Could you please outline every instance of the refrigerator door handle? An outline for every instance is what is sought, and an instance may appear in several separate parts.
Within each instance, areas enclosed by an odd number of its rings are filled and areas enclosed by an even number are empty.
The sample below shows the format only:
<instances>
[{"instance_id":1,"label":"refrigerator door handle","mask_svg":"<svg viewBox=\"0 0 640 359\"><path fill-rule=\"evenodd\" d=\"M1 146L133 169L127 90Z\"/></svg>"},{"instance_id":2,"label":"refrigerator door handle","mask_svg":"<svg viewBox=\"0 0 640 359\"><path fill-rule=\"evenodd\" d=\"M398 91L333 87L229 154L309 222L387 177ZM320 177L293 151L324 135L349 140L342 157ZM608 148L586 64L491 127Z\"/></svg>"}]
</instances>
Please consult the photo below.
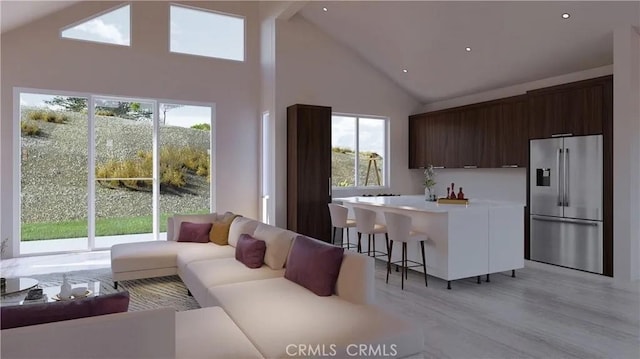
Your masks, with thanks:
<instances>
[{"instance_id":1,"label":"refrigerator door handle","mask_svg":"<svg viewBox=\"0 0 640 359\"><path fill-rule=\"evenodd\" d=\"M593 221L589 221L574 219L561 218L547 217L533 215L530 217L534 220L550 222L555 222L566 223L582 225L594 226L598 226L601 222Z\"/></svg>"},{"instance_id":2,"label":"refrigerator door handle","mask_svg":"<svg viewBox=\"0 0 640 359\"><path fill-rule=\"evenodd\" d=\"M570 191L569 182L570 184L569 177L570 170L569 163L569 149L565 147L564 154L564 163L563 161L564 169L563 173L564 179L564 205L565 207L569 207L569 189Z\"/></svg>"},{"instance_id":3,"label":"refrigerator door handle","mask_svg":"<svg viewBox=\"0 0 640 359\"><path fill-rule=\"evenodd\" d=\"M561 164L560 166L562 150L560 147L557 152L556 166L557 188L557 202L558 206L563 206L563 201L561 193L561 178L560 174L562 173L560 172Z\"/></svg>"}]
</instances>

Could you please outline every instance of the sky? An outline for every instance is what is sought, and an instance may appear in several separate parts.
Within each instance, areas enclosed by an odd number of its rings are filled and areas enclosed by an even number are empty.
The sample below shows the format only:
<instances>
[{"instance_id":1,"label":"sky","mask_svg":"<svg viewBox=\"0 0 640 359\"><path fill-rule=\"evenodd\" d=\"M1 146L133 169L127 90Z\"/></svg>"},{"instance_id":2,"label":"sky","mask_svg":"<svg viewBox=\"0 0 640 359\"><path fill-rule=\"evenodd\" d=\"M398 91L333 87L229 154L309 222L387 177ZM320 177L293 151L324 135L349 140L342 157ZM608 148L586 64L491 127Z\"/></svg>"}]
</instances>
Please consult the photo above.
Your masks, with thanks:
<instances>
[{"instance_id":1,"label":"sky","mask_svg":"<svg viewBox=\"0 0 640 359\"><path fill-rule=\"evenodd\" d=\"M108 43L130 46L130 4L117 9L94 18L62 31L62 36L69 38Z\"/></svg>"},{"instance_id":2,"label":"sky","mask_svg":"<svg viewBox=\"0 0 640 359\"><path fill-rule=\"evenodd\" d=\"M208 11L204 11L172 5L170 9L170 51L174 52L244 61L244 19L240 17L229 16ZM131 28L130 5L126 5L75 25L61 32L63 37L129 46Z\"/></svg>"},{"instance_id":3,"label":"sky","mask_svg":"<svg viewBox=\"0 0 640 359\"><path fill-rule=\"evenodd\" d=\"M366 151L373 151L384 157L385 131L385 120L377 118L369 118L361 117L359 121L359 149L361 152ZM334 116L332 118L332 147L342 147L355 149L356 117L350 116Z\"/></svg>"}]
</instances>

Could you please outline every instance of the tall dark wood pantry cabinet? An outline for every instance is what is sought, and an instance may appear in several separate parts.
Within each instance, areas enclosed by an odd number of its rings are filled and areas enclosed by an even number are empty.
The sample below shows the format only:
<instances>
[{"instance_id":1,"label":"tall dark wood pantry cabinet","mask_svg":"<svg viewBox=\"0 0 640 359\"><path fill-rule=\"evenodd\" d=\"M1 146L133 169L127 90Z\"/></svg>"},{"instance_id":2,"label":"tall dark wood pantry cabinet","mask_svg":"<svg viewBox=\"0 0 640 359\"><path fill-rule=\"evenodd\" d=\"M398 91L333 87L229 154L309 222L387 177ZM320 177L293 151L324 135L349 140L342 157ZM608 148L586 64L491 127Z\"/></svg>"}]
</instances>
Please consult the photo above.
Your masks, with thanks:
<instances>
[{"instance_id":1,"label":"tall dark wood pantry cabinet","mask_svg":"<svg viewBox=\"0 0 640 359\"><path fill-rule=\"evenodd\" d=\"M331 107L296 104L287 108L287 228L294 231L323 241L330 242L331 236L331 223L328 205L331 201Z\"/></svg>"}]
</instances>

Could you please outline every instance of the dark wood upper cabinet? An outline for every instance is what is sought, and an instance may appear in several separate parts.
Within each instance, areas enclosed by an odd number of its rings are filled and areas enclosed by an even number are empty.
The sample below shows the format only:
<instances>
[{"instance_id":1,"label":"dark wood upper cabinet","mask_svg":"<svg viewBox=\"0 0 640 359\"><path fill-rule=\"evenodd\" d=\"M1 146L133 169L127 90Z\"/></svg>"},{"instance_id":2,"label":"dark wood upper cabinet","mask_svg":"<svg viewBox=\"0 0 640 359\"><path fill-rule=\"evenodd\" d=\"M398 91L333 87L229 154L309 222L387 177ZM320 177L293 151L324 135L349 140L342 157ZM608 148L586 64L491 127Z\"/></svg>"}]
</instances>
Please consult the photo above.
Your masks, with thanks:
<instances>
[{"instance_id":1,"label":"dark wood upper cabinet","mask_svg":"<svg viewBox=\"0 0 640 359\"><path fill-rule=\"evenodd\" d=\"M287 108L287 228L296 232L321 240L329 242L331 238L331 224L328 205L331 200L331 107L327 107L297 104Z\"/></svg>"},{"instance_id":2,"label":"dark wood upper cabinet","mask_svg":"<svg viewBox=\"0 0 640 359\"><path fill-rule=\"evenodd\" d=\"M598 78L550 87L527 92L529 112L529 132L530 138L545 138L562 135L590 135L603 133L603 120L606 115L607 102L612 101L607 94L606 88L612 83L612 75Z\"/></svg>"},{"instance_id":3,"label":"dark wood upper cabinet","mask_svg":"<svg viewBox=\"0 0 640 359\"><path fill-rule=\"evenodd\" d=\"M426 155L427 149L425 148L427 141L424 140L426 135L427 118L423 115L418 115L409 117L409 168L415 169L416 168L425 168L427 164Z\"/></svg>"},{"instance_id":4,"label":"dark wood upper cabinet","mask_svg":"<svg viewBox=\"0 0 640 359\"><path fill-rule=\"evenodd\" d=\"M527 100L526 96L522 95L504 99L501 104L501 114L497 125L495 141L497 148L497 162L495 167L526 167L528 164L528 150L529 144Z\"/></svg>"},{"instance_id":5,"label":"dark wood upper cabinet","mask_svg":"<svg viewBox=\"0 0 640 359\"><path fill-rule=\"evenodd\" d=\"M612 75L530 91L523 95L410 116L409 124L409 168L420 168L430 164L439 167L455 168L474 167L494 168L501 167L526 167L528 163L528 139L547 138L560 135L583 135L602 134L606 120L612 107Z\"/></svg>"}]
</instances>

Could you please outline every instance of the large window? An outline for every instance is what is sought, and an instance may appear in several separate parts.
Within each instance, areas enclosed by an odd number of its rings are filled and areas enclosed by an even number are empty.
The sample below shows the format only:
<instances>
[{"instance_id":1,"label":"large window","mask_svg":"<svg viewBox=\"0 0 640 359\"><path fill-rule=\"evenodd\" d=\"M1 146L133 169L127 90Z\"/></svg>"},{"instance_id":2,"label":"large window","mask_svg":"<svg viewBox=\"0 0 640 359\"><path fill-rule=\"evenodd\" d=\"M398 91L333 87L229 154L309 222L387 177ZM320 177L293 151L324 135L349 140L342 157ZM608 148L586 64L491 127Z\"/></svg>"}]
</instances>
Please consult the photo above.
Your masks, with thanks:
<instances>
[{"instance_id":1,"label":"large window","mask_svg":"<svg viewBox=\"0 0 640 359\"><path fill-rule=\"evenodd\" d=\"M68 26L61 31L61 36L65 38L111 44L129 46L130 44L130 5L126 5L116 9L100 14L82 22Z\"/></svg>"},{"instance_id":2,"label":"large window","mask_svg":"<svg viewBox=\"0 0 640 359\"><path fill-rule=\"evenodd\" d=\"M245 23L242 17L223 14L205 10L173 5L170 5L170 52L181 53L240 61L244 61L244 33Z\"/></svg>"},{"instance_id":3,"label":"large window","mask_svg":"<svg viewBox=\"0 0 640 359\"><path fill-rule=\"evenodd\" d=\"M388 119L378 117L336 114L332 115L332 187L386 187L388 165L387 146L387 137Z\"/></svg>"},{"instance_id":4,"label":"large window","mask_svg":"<svg viewBox=\"0 0 640 359\"><path fill-rule=\"evenodd\" d=\"M108 248L115 244L163 239L168 216L178 213L208 213L214 210L215 197L213 175L215 108L213 104L205 104L99 96L88 94L25 90L16 89L16 117L20 125L15 134L20 149L16 157L20 187L14 200L20 212L16 235L20 240L20 254L61 252L79 250Z\"/></svg>"}]
</instances>

